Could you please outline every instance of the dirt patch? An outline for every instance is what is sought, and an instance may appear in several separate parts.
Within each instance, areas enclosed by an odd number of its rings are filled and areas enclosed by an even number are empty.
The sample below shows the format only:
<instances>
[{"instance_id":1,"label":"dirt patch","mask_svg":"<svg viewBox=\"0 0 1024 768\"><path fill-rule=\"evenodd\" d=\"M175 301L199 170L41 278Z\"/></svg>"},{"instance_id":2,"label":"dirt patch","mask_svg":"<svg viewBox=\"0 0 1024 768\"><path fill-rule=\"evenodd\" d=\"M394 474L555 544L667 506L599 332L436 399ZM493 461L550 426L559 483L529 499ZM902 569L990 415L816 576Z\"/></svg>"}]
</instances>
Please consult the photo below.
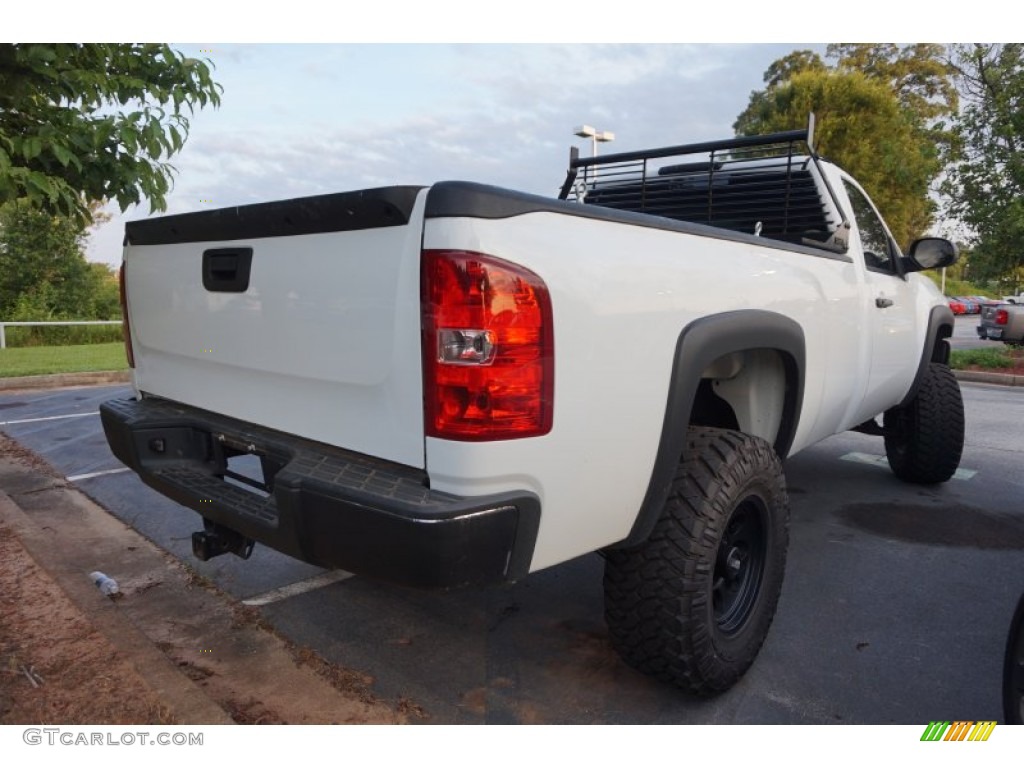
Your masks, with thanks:
<instances>
[{"instance_id":1,"label":"dirt patch","mask_svg":"<svg viewBox=\"0 0 1024 768\"><path fill-rule=\"evenodd\" d=\"M10 529L0 526L0 707L0 724L175 724L173 719L131 664L87 620L49 575L38 566Z\"/></svg>"},{"instance_id":2,"label":"dirt patch","mask_svg":"<svg viewBox=\"0 0 1024 768\"><path fill-rule=\"evenodd\" d=\"M984 367L976 365L967 366L957 370L966 371L1002 374L1011 376L1015 375L1020 376L1024 376L1024 359L1017 359L1011 367L998 368Z\"/></svg>"},{"instance_id":3,"label":"dirt patch","mask_svg":"<svg viewBox=\"0 0 1024 768\"><path fill-rule=\"evenodd\" d=\"M226 702L227 710L234 721L239 724L248 725L276 725L287 724L280 714L251 697L245 701L237 701L231 698Z\"/></svg>"},{"instance_id":4,"label":"dirt patch","mask_svg":"<svg viewBox=\"0 0 1024 768\"><path fill-rule=\"evenodd\" d=\"M39 473L55 480L63 482L64 478L44 460L34 453L4 435L0 433L0 458L9 459L19 464L30 468Z\"/></svg>"},{"instance_id":5,"label":"dirt patch","mask_svg":"<svg viewBox=\"0 0 1024 768\"><path fill-rule=\"evenodd\" d=\"M416 703L406 699L382 700L373 695L373 677L330 663L310 649L298 647L277 633L256 609L238 603L68 485L40 459L0 434L0 478L9 497L0 493L0 724L198 724L234 721L241 724L403 723L428 717ZM117 600L100 596L85 576L98 562L121 583Z\"/></svg>"},{"instance_id":6,"label":"dirt patch","mask_svg":"<svg viewBox=\"0 0 1024 768\"><path fill-rule=\"evenodd\" d=\"M373 682L373 678L328 662L323 657L308 648L301 648L292 646L292 652L299 666L306 667L331 684L335 689L342 691L367 704L374 703L375 699L371 693L369 687ZM399 711L406 712L410 711L409 703L401 699L398 707Z\"/></svg>"}]
</instances>

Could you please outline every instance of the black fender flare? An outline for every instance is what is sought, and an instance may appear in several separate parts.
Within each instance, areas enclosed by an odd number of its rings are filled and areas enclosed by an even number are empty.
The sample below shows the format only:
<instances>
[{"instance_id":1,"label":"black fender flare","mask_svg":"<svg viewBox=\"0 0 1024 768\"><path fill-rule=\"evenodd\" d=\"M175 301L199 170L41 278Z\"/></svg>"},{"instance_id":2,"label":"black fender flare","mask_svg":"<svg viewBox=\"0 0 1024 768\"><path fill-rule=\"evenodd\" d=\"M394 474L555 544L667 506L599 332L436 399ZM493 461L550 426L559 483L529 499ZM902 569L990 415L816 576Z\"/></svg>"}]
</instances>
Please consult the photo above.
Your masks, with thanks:
<instances>
[{"instance_id":1,"label":"black fender flare","mask_svg":"<svg viewBox=\"0 0 1024 768\"><path fill-rule=\"evenodd\" d=\"M660 514L685 447L687 430L701 374L713 361L727 354L757 349L769 349L781 352L787 383L784 399L782 420L773 449L784 460L794 439L802 404L806 356L804 331L796 321L778 313L752 309L731 311L698 319L686 326L677 340L660 441L647 491L628 537L614 547L634 546L647 539Z\"/></svg>"},{"instance_id":2,"label":"black fender flare","mask_svg":"<svg viewBox=\"0 0 1024 768\"><path fill-rule=\"evenodd\" d=\"M955 318L953 312L948 306L940 305L932 308L929 315L926 337L918 367L915 377L909 390L897 407L906 407L914 398L930 362L949 364L950 346L946 340L952 335L955 325Z\"/></svg>"}]
</instances>

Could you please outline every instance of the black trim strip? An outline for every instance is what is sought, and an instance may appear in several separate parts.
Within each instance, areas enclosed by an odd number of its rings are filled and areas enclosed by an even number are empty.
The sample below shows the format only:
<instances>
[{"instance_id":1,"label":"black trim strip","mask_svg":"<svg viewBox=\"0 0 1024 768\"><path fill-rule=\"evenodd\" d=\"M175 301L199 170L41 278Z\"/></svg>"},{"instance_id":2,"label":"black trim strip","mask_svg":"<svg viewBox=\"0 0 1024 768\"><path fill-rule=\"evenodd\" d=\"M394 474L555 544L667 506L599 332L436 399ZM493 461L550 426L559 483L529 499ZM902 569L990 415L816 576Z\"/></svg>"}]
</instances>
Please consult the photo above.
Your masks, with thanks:
<instances>
[{"instance_id":1,"label":"black trim strip","mask_svg":"<svg viewBox=\"0 0 1024 768\"><path fill-rule=\"evenodd\" d=\"M796 321L779 314L762 310L738 310L698 319L682 330L677 343L659 447L648 489L629 536L617 546L634 546L646 540L660 515L686 445L687 429L701 374L715 360L727 354L756 349L771 349L782 353L787 383L783 406L783 416L774 446L776 453L784 460L788 454L799 422L804 388L805 340L802 328Z\"/></svg>"},{"instance_id":2,"label":"black trim strip","mask_svg":"<svg viewBox=\"0 0 1024 768\"><path fill-rule=\"evenodd\" d=\"M780 250L790 251L847 263L854 263L850 256L805 245L790 243L700 224L675 220L652 215L611 209L596 205L591 206L470 182L451 181L439 183L430 188L427 200L425 218L464 217L486 219L503 219L534 213L550 212L615 223L690 234Z\"/></svg>"},{"instance_id":3,"label":"black trim strip","mask_svg":"<svg viewBox=\"0 0 1024 768\"><path fill-rule=\"evenodd\" d=\"M205 211L150 218L126 223L126 244L135 246L240 240L368 229L407 225L421 186L393 186L380 188L299 198Z\"/></svg>"}]
</instances>

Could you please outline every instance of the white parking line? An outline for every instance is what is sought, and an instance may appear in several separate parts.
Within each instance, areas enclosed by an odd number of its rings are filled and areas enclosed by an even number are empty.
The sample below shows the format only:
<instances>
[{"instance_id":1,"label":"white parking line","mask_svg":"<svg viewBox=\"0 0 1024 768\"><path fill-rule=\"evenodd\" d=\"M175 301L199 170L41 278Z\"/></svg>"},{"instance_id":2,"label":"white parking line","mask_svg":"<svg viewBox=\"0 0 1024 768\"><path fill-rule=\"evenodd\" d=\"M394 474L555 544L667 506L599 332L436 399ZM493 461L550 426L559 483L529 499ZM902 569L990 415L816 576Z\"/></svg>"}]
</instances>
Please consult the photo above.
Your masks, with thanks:
<instances>
[{"instance_id":1,"label":"white parking line","mask_svg":"<svg viewBox=\"0 0 1024 768\"><path fill-rule=\"evenodd\" d=\"M340 570L335 570L278 588L258 596L243 600L243 604L249 606L263 606L327 586L331 584L346 580L354 576L355 574Z\"/></svg>"},{"instance_id":2,"label":"white parking line","mask_svg":"<svg viewBox=\"0 0 1024 768\"><path fill-rule=\"evenodd\" d=\"M127 467L121 467L121 468L82 474L69 476L65 479L70 482L75 482L92 478L132 471Z\"/></svg>"},{"instance_id":3,"label":"white parking line","mask_svg":"<svg viewBox=\"0 0 1024 768\"><path fill-rule=\"evenodd\" d=\"M41 417L7 421L0 422L0 427L4 426L56 420L100 415L98 411L94 412L59 415L55 416Z\"/></svg>"},{"instance_id":4,"label":"white parking line","mask_svg":"<svg viewBox=\"0 0 1024 768\"><path fill-rule=\"evenodd\" d=\"M840 460L850 461L874 465L888 469L889 467L886 456L854 452L841 456ZM961 480L969 480L977 474L977 470L960 468L953 474L952 479Z\"/></svg>"}]
</instances>

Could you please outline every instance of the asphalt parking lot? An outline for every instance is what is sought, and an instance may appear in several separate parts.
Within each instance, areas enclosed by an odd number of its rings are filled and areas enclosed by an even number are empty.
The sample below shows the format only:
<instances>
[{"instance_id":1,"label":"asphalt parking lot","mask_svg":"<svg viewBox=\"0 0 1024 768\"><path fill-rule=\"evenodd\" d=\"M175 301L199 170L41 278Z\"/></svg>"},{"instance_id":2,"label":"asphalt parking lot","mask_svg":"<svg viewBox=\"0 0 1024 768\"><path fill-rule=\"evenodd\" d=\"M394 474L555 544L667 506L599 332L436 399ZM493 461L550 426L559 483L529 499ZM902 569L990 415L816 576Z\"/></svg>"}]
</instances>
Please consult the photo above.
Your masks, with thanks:
<instances>
[{"instance_id":1,"label":"asphalt parking lot","mask_svg":"<svg viewBox=\"0 0 1024 768\"><path fill-rule=\"evenodd\" d=\"M937 488L903 485L880 464L881 439L851 433L831 438L786 463L792 507L791 544L783 595L771 634L751 672L732 690L713 700L695 700L630 670L610 651L602 616L600 557L592 555L538 573L511 587L438 593L394 588L340 572L327 573L260 547L248 562L227 555L205 564L192 559L189 535L200 527L198 516L149 490L109 454L96 411L101 401L130 392L123 386L8 393L0 397L0 430L45 458L82 491L237 598L254 604L279 632L336 663L373 676L379 696L413 698L435 723L925 723L935 719L1002 720L1000 689L1003 645L1014 607L1024 587L1024 388L963 384L969 431L959 477Z\"/></svg>"}]
</instances>

